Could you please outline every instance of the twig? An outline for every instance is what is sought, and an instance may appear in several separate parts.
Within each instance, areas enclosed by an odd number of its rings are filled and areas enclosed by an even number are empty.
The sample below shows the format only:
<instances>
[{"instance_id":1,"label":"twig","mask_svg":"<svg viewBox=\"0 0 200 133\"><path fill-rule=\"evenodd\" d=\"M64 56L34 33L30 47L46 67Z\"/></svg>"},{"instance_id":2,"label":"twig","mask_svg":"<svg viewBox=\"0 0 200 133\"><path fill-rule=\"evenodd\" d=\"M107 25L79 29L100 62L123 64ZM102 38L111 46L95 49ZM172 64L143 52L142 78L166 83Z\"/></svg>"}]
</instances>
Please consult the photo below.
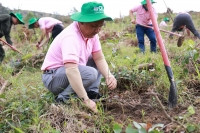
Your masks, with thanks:
<instances>
[{"instance_id":1,"label":"twig","mask_svg":"<svg viewBox=\"0 0 200 133\"><path fill-rule=\"evenodd\" d=\"M158 94L152 91L149 93L147 94L153 95L156 99L162 110L164 114L169 120L173 122L174 121L167 113L164 106L163 105L157 95Z\"/></svg>"},{"instance_id":2,"label":"twig","mask_svg":"<svg viewBox=\"0 0 200 133\"><path fill-rule=\"evenodd\" d=\"M6 80L3 85L1 89L0 90L0 95L3 94L4 91L8 83L8 80Z\"/></svg>"},{"instance_id":3,"label":"twig","mask_svg":"<svg viewBox=\"0 0 200 133\"><path fill-rule=\"evenodd\" d=\"M165 116L172 122L175 122L180 125L184 128L186 127L181 123L179 121L175 121L174 119L169 116L171 115L168 115L165 109L165 108L161 102L157 95L159 94L156 93L152 91L154 90L152 90L148 93L145 94L149 94L154 96L161 107L162 111L163 111Z\"/></svg>"}]
</instances>

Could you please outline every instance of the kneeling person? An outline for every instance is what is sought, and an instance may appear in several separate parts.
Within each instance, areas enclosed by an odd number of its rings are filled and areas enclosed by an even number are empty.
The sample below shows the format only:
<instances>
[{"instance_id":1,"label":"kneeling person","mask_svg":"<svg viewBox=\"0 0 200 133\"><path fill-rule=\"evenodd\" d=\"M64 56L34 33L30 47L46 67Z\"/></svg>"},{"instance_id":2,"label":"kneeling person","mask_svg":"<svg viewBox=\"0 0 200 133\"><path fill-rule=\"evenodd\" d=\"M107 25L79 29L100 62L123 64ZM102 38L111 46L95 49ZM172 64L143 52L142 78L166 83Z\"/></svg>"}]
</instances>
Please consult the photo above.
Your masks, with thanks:
<instances>
[{"instance_id":1,"label":"kneeling person","mask_svg":"<svg viewBox=\"0 0 200 133\"><path fill-rule=\"evenodd\" d=\"M44 73L42 79L44 84L53 94L57 95L56 100L59 101L64 101L68 99L70 95L74 94L84 101L85 105L93 111L97 113L97 108L95 102L91 100L93 96L90 94L95 94L95 95L99 93L99 87L102 74L106 80L106 83L111 90L116 88L117 84L115 77L111 74L107 63L104 57L101 47L98 34L105 21L111 21L112 19L104 14L104 7L101 3L93 2L89 2L82 5L81 12L76 13L71 16L71 18L74 22L64 29L54 40L50 46L41 69Z\"/></svg>"}]
</instances>

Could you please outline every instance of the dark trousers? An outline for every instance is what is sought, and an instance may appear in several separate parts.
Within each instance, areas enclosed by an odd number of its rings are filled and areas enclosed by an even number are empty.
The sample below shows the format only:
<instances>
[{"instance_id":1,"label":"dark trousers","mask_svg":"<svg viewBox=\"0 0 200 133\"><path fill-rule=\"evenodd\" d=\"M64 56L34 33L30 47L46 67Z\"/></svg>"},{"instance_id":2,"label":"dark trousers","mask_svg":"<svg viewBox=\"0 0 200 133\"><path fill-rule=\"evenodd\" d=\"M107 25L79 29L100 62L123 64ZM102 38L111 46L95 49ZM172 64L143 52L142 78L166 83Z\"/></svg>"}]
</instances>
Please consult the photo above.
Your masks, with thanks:
<instances>
[{"instance_id":1,"label":"dark trousers","mask_svg":"<svg viewBox=\"0 0 200 133\"><path fill-rule=\"evenodd\" d=\"M145 43L144 45L145 40L144 39L144 35L146 34L150 41L150 51L152 52L156 52L156 37L153 29L145 27L140 25L136 25L136 31L139 47L141 52L145 52Z\"/></svg>"},{"instance_id":2,"label":"dark trousers","mask_svg":"<svg viewBox=\"0 0 200 133\"><path fill-rule=\"evenodd\" d=\"M5 52L1 44L0 45L0 64L2 62L5 56Z\"/></svg>"},{"instance_id":3,"label":"dark trousers","mask_svg":"<svg viewBox=\"0 0 200 133\"><path fill-rule=\"evenodd\" d=\"M57 25L54 25L52 32L52 36L51 37L53 42L54 38L65 28L61 25L59 24L55 24Z\"/></svg>"}]
</instances>

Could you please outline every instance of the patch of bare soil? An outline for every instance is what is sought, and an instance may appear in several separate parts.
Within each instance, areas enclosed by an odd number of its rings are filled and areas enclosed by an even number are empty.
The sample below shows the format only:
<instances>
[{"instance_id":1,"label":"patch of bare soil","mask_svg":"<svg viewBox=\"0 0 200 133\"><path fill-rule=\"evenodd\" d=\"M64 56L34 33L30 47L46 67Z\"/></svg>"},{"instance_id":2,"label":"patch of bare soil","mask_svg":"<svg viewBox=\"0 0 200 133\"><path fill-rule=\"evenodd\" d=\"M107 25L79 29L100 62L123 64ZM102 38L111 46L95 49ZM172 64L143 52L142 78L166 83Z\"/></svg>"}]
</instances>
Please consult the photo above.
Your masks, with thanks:
<instances>
[{"instance_id":1,"label":"patch of bare soil","mask_svg":"<svg viewBox=\"0 0 200 133\"><path fill-rule=\"evenodd\" d=\"M188 113L187 109L190 104L177 104L177 106L173 108L168 108L166 99L161 96L162 95L157 95L162 104L165 109L163 110L156 99L155 99L154 95L151 95L151 93L148 93L148 90L143 92L134 90L131 91L123 90L116 92L111 92L110 97L105 104L106 111L115 118L115 121L122 124L127 123L125 124L130 124L130 121L127 120L131 120L135 121L139 123L149 123L153 125L156 124L164 124L165 126L164 131L167 132L171 132L175 130L178 132L187 130L182 126L186 123L182 123L178 122L177 117L179 116L183 116ZM200 101L196 101L196 104L193 105L195 109L195 114L189 117L187 121L191 123L200 123ZM199 91L198 94L194 92L195 96L199 96ZM165 110L168 116L169 114L169 119L164 112ZM198 89L199 87L196 86Z\"/></svg>"},{"instance_id":2,"label":"patch of bare soil","mask_svg":"<svg viewBox=\"0 0 200 133\"><path fill-rule=\"evenodd\" d=\"M162 130L166 133L171 133L175 131L177 133L183 132L187 132L186 128L188 124L200 124L200 100L199 93L198 89L199 89L200 82L197 81L187 82L188 86L188 94L192 96L193 101L192 102L184 98L184 103L178 103L176 107L172 108L168 108L168 101L160 94L153 92L151 88L145 89L143 88L130 90L124 89L112 91L109 92L109 97L102 101L104 112L106 116L110 116L115 119L113 120L123 126L123 133L126 127L134 121L138 123L147 123L151 125L158 124L164 124L164 128ZM103 123L98 123L98 118L102 116L92 114L87 111L79 110L77 104L71 104L72 107L66 109L66 105L56 105L52 104L48 109L48 112L40 117L51 122L51 126L59 130L63 133L72 132L80 132L85 130L89 133L94 133L92 132L100 133L99 127L95 123L104 125L104 123L108 124L112 123L110 119L103 119ZM188 112L188 107L192 104L195 110L195 114L191 115L184 120L179 118L187 116ZM192 133L199 133L199 131L196 131ZM32 129L33 131L36 129ZM157 101L156 96L158 99ZM161 104L158 103L161 102Z\"/></svg>"}]
</instances>

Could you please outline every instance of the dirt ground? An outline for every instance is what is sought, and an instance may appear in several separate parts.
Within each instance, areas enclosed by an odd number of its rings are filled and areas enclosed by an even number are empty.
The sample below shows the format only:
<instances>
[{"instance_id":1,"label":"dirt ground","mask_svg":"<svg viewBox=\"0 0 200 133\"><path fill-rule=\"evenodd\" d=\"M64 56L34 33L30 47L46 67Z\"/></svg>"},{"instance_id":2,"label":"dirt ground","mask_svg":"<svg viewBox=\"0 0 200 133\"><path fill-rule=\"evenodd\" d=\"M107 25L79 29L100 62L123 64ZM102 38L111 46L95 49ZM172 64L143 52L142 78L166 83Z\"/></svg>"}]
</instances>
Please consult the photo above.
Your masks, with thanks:
<instances>
[{"instance_id":1,"label":"dirt ground","mask_svg":"<svg viewBox=\"0 0 200 133\"><path fill-rule=\"evenodd\" d=\"M178 132L185 131L181 125L186 126L186 122L200 124L200 98L199 100L200 93L200 89L197 85L193 93L194 95L194 101L193 105L195 110L195 114L187 118L187 119L188 120L183 123L179 119L179 124L177 119L178 115L179 117L182 116L182 117L188 113L187 109L190 104L186 102L186 104L182 104L178 103L176 107L172 108L168 108L168 101L167 101L160 95L156 95L159 99L165 109L161 109L163 108L158 104L158 102L152 92L145 91L141 92L123 90L116 92L111 93L110 96L110 100L109 100L105 103L105 107L115 119L116 122L123 124L124 122L125 124L128 119L136 121L138 123L150 123L151 125L158 124L163 124L165 125L164 130L166 132L171 132L175 130ZM170 118L169 118L165 115L167 114ZM175 121L170 121L173 119ZM166 111L166 113L163 112Z\"/></svg>"}]
</instances>

